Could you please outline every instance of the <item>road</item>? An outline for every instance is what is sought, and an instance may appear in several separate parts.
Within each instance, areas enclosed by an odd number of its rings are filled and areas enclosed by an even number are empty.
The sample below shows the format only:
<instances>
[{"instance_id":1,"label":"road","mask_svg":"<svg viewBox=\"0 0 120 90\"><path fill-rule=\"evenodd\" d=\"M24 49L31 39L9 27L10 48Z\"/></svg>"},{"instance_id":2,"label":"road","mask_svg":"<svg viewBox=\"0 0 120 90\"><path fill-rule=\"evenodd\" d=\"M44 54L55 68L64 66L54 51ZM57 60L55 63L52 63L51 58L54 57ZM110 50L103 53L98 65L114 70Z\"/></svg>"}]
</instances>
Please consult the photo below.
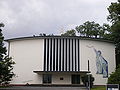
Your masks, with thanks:
<instances>
[{"instance_id":1,"label":"road","mask_svg":"<svg viewBox=\"0 0 120 90\"><path fill-rule=\"evenodd\" d=\"M84 87L46 87L32 86L14 86L14 87L0 88L0 90L88 90Z\"/></svg>"}]
</instances>

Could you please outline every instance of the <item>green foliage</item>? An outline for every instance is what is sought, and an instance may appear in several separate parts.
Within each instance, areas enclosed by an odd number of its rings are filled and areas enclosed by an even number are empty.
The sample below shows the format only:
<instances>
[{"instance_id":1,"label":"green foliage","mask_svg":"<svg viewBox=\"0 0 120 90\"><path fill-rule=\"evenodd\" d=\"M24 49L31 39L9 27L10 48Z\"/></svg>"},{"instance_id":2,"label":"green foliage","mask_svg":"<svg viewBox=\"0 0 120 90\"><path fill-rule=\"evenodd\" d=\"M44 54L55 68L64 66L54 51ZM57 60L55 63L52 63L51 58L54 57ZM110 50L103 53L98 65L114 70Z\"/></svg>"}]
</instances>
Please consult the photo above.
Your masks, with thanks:
<instances>
[{"instance_id":1,"label":"green foliage","mask_svg":"<svg viewBox=\"0 0 120 90\"><path fill-rule=\"evenodd\" d=\"M94 78L91 74L89 75L85 75L82 77L82 81L86 87L89 82L89 76L90 78L90 87L92 88L94 80L96 80Z\"/></svg>"},{"instance_id":2,"label":"green foliage","mask_svg":"<svg viewBox=\"0 0 120 90\"><path fill-rule=\"evenodd\" d=\"M0 61L0 84L6 84L10 83L8 82L11 81L11 80L14 75L13 71L12 73L13 68L13 64L14 64L16 63L12 61L12 58L10 58L7 56L6 55L3 59L3 60Z\"/></svg>"},{"instance_id":3,"label":"green foliage","mask_svg":"<svg viewBox=\"0 0 120 90\"><path fill-rule=\"evenodd\" d=\"M110 15L108 16L108 20L112 22L111 31L111 39L115 41L114 42L116 46L116 61L117 65L120 64L120 0L117 1L119 2L111 3L111 4L108 9Z\"/></svg>"},{"instance_id":4,"label":"green foliage","mask_svg":"<svg viewBox=\"0 0 120 90\"><path fill-rule=\"evenodd\" d=\"M120 84L120 65L117 66L119 67L115 70L116 71L109 75L111 76L108 78L108 84Z\"/></svg>"},{"instance_id":5,"label":"green foliage","mask_svg":"<svg viewBox=\"0 0 120 90\"><path fill-rule=\"evenodd\" d=\"M114 40L115 43L119 43L120 41L120 21L118 21L111 26L112 32L112 36Z\"/></svg>"},{"instance_id":6,"label":"green foliage","mask_svg":"<svg viewBox=\"0 0 120 90\"><path fill-rule=\"evenodd\" d=\"M112 22L113 23L118 22L116 21L120 21L120 1L118 0L118 2L112 3L111 4L108 9L108 10L110 14L108 17L108 20Z\"/></svg>"},{"instance_id":7,"label":"green foliage","mask_svg":"<svg viewBox=\"0 0 120 90\"><path fill-rule=\"evenodd\" d=\"M14 75L13 71L12 73L13 67L13 65L16 63L12 61L12 58L7 56L6 53L7 51L5 46L4 48L4 42L3 44L4 38L4 37L2 33L2 29L0 29L0 84L6 84L10 83L8 82L11 81L11 80ZM4 24L2 23L0 23L0 27L4 27Z\"/></svg>"},{"instance_id":8,"label":"green foliage","mask_svg":"<svg viewBox=\"0 0 120 90\"><path fill-rule=\"evenodd\" d=\"M96 24L93 20L92 22L88 21L84 23L83 24L83 25L78 26L75 28L76 30L80 35L81 36L93 38L105 38L109 37L110 31L110 26L107 24L103 24L103 26L100 26L97 22Z\"/></svg>"},{"instance_id":9,"label":"green foliage","mask_svg":"<svg viewBox=\"0 0 120 90\"><path fill-rule=\"evenodd\" d=\"M62 33L61 36L76 36L76 31L73 29L71 30L66 31L63 35Z\"/></svg>"}]
</instances>

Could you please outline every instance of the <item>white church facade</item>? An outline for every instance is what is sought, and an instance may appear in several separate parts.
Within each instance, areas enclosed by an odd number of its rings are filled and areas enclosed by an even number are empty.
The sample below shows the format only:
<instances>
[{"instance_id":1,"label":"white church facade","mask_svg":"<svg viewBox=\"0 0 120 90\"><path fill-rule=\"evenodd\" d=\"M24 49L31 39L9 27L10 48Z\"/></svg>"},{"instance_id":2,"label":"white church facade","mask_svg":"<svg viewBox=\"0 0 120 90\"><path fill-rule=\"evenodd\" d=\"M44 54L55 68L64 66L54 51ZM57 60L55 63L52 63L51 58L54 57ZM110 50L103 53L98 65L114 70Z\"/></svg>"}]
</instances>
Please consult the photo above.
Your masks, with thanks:
<instances>
[{"instance_id":1,"label":"white church facade","mask_svg":"<svg viewBox=\"0 0 120 90\"><path fill-rule=\"evenodd\" d=\"M71 37L51 36L38 36L34 37L27 37L10 39L6 40L8 43L8 52L10 57L12 57L16 64L14 66L14 72L16 75L13 79L11 83L14 84L27 84L25 83L34 84L39 84L44 85L42 84L48 85L46 84L53 85L81 85L82 83L81 77L85 75L86 74L92 74L95 79L94 84L97 85L105 85L110 74L115 71L116 64L115 59L115 47L113 43L109 41L97 39L84 38L78 37Z\"/></svg>"}]
</instances>

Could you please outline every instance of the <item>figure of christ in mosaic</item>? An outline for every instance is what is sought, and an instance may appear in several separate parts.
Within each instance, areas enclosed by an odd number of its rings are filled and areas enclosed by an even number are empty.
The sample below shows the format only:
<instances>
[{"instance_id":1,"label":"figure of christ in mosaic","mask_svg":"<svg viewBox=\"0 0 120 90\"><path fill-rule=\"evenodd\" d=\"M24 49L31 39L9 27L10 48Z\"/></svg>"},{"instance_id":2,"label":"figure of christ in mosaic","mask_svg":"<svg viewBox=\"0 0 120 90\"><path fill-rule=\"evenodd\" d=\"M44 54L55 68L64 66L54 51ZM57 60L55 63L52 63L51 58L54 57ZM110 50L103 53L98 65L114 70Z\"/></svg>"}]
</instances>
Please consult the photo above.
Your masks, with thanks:
<instances>
[{"instance_id":1,"label":"figure of christ in mosaic","mask_svg":"<svg viewBox=\"0 0 120 90\"><path fill-rule=\"evenodd\" d=\"M108 63L104 58L102 55L101 51L100 50L96 50L93 46L86 46L89 48L93 48L94 51L96 55L96 64L97 70L96 74L103 74L103 78L107 78L108 76Z\"/></svg>"}]
</instances>

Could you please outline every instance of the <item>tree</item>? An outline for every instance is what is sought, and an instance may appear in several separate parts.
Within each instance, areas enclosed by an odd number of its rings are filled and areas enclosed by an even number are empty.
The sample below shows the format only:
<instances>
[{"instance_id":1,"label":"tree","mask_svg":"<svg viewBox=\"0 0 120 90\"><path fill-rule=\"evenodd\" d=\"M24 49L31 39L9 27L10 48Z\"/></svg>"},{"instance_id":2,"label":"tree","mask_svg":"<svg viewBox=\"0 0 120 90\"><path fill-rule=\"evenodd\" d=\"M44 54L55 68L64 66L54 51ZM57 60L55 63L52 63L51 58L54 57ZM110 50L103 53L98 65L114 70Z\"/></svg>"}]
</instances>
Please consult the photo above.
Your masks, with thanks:
<instances>
[{"instance_id":1,"label":"tree","mask_svg":"<svg viewBox=\"0 0 120 90\"><path fill-rule=\"evenodd\" d=\"M92 22L88 21L84 23L83 24L83 25L78 26L75 28L76 30L80 35L81 36L93 38L107 38L110 33L110 26L107 24L103 24L101 27L100 24L96 23L93 21Z\"/></svg>"},{"instance_id":2,"label":"tree","mask_svg":"<svg viewBox=\"0 0 120 90\"><path fill-rule=\"evenodd\" d=\"M117 66L119 67L115 70L116 71L109 75L111 76L108 78L108 84L120 84L120 65Z\"/></svg>"},{"instance_id":3,"label":"tree","mask_svg":"<svg viewBox=\"0 0 120 90\"><path fill-rule=\"evenodd\" d=\"M120 0L117 1L119 2L111 3L111 4L108 9L110 16L109 14L108 19L111 23L112 21L111 32L111 36L114 41L114 42L116 46L116 61L117 65L120 64Z\"/></svg>"},{"instance_id":4,"label":"tree","mask_svg":"<svg viewBox=\"0 0 120 90\"><path fill-rule=\"evenodd\" d=\"M113 23L117 23L115 22L120 21L120 0L117 1L119 2L111 3L111 4L108 9L110 15L109 15L107 19L111 22Z\"/></svg>"},{"instance_id":5,"label":"tree","mask_svg":"<svg viewBox=\"0 0 120 90\"><path fill-rule=\"evenodd\" d=\"M80 35L80 36L91 37L93 33L93 31L92 33L94 26L95 28L95 22L92 22L88 21L84 23L83 24L83 25L78 26L75 28L76 30ZM95 30L95 29L94 28L94 30Z\"/></svg>"},{"instance_id":6,"label":"tree","mask_svg":"<svg viewBox=\"0 0 120 90\"><path fill-rule=\"evenodd\" d=\"M109 24L105 24L105 23L101 26L102 28L99 33L100 38L108 39L111 40L111 26Z\"/></svg>"},{"instance_id":7,"label":"tree","mask_svg":"<svg viewBox=\"0 0 120 90\"><path fill-rule=\"evenodd\" d=\"M11 82L13 75L14 77L14 73L12 72L13 68L13 64L15 64L15 62L13 62L11 57L7 57L9 56L6 54L7 51L5 47L4 46L4 42L3 44L4 38L4 37L2 33L2 29L0 28L0 85L3 84L8 84L9 82L10 80ZM5 27L4 26L4 24L2 23L0 23L0 27Z\"/></svg>"},{"instance_id":8,"label":"tree","mask_svg":"<svg viewBox=\"0 0 120 90\"><path fill-rule=\"evenodd\" d=\"M73 29L67 31L63 34L60 35L62 36L76 36L76 31Z\"/></svg>"}]
</instances>

